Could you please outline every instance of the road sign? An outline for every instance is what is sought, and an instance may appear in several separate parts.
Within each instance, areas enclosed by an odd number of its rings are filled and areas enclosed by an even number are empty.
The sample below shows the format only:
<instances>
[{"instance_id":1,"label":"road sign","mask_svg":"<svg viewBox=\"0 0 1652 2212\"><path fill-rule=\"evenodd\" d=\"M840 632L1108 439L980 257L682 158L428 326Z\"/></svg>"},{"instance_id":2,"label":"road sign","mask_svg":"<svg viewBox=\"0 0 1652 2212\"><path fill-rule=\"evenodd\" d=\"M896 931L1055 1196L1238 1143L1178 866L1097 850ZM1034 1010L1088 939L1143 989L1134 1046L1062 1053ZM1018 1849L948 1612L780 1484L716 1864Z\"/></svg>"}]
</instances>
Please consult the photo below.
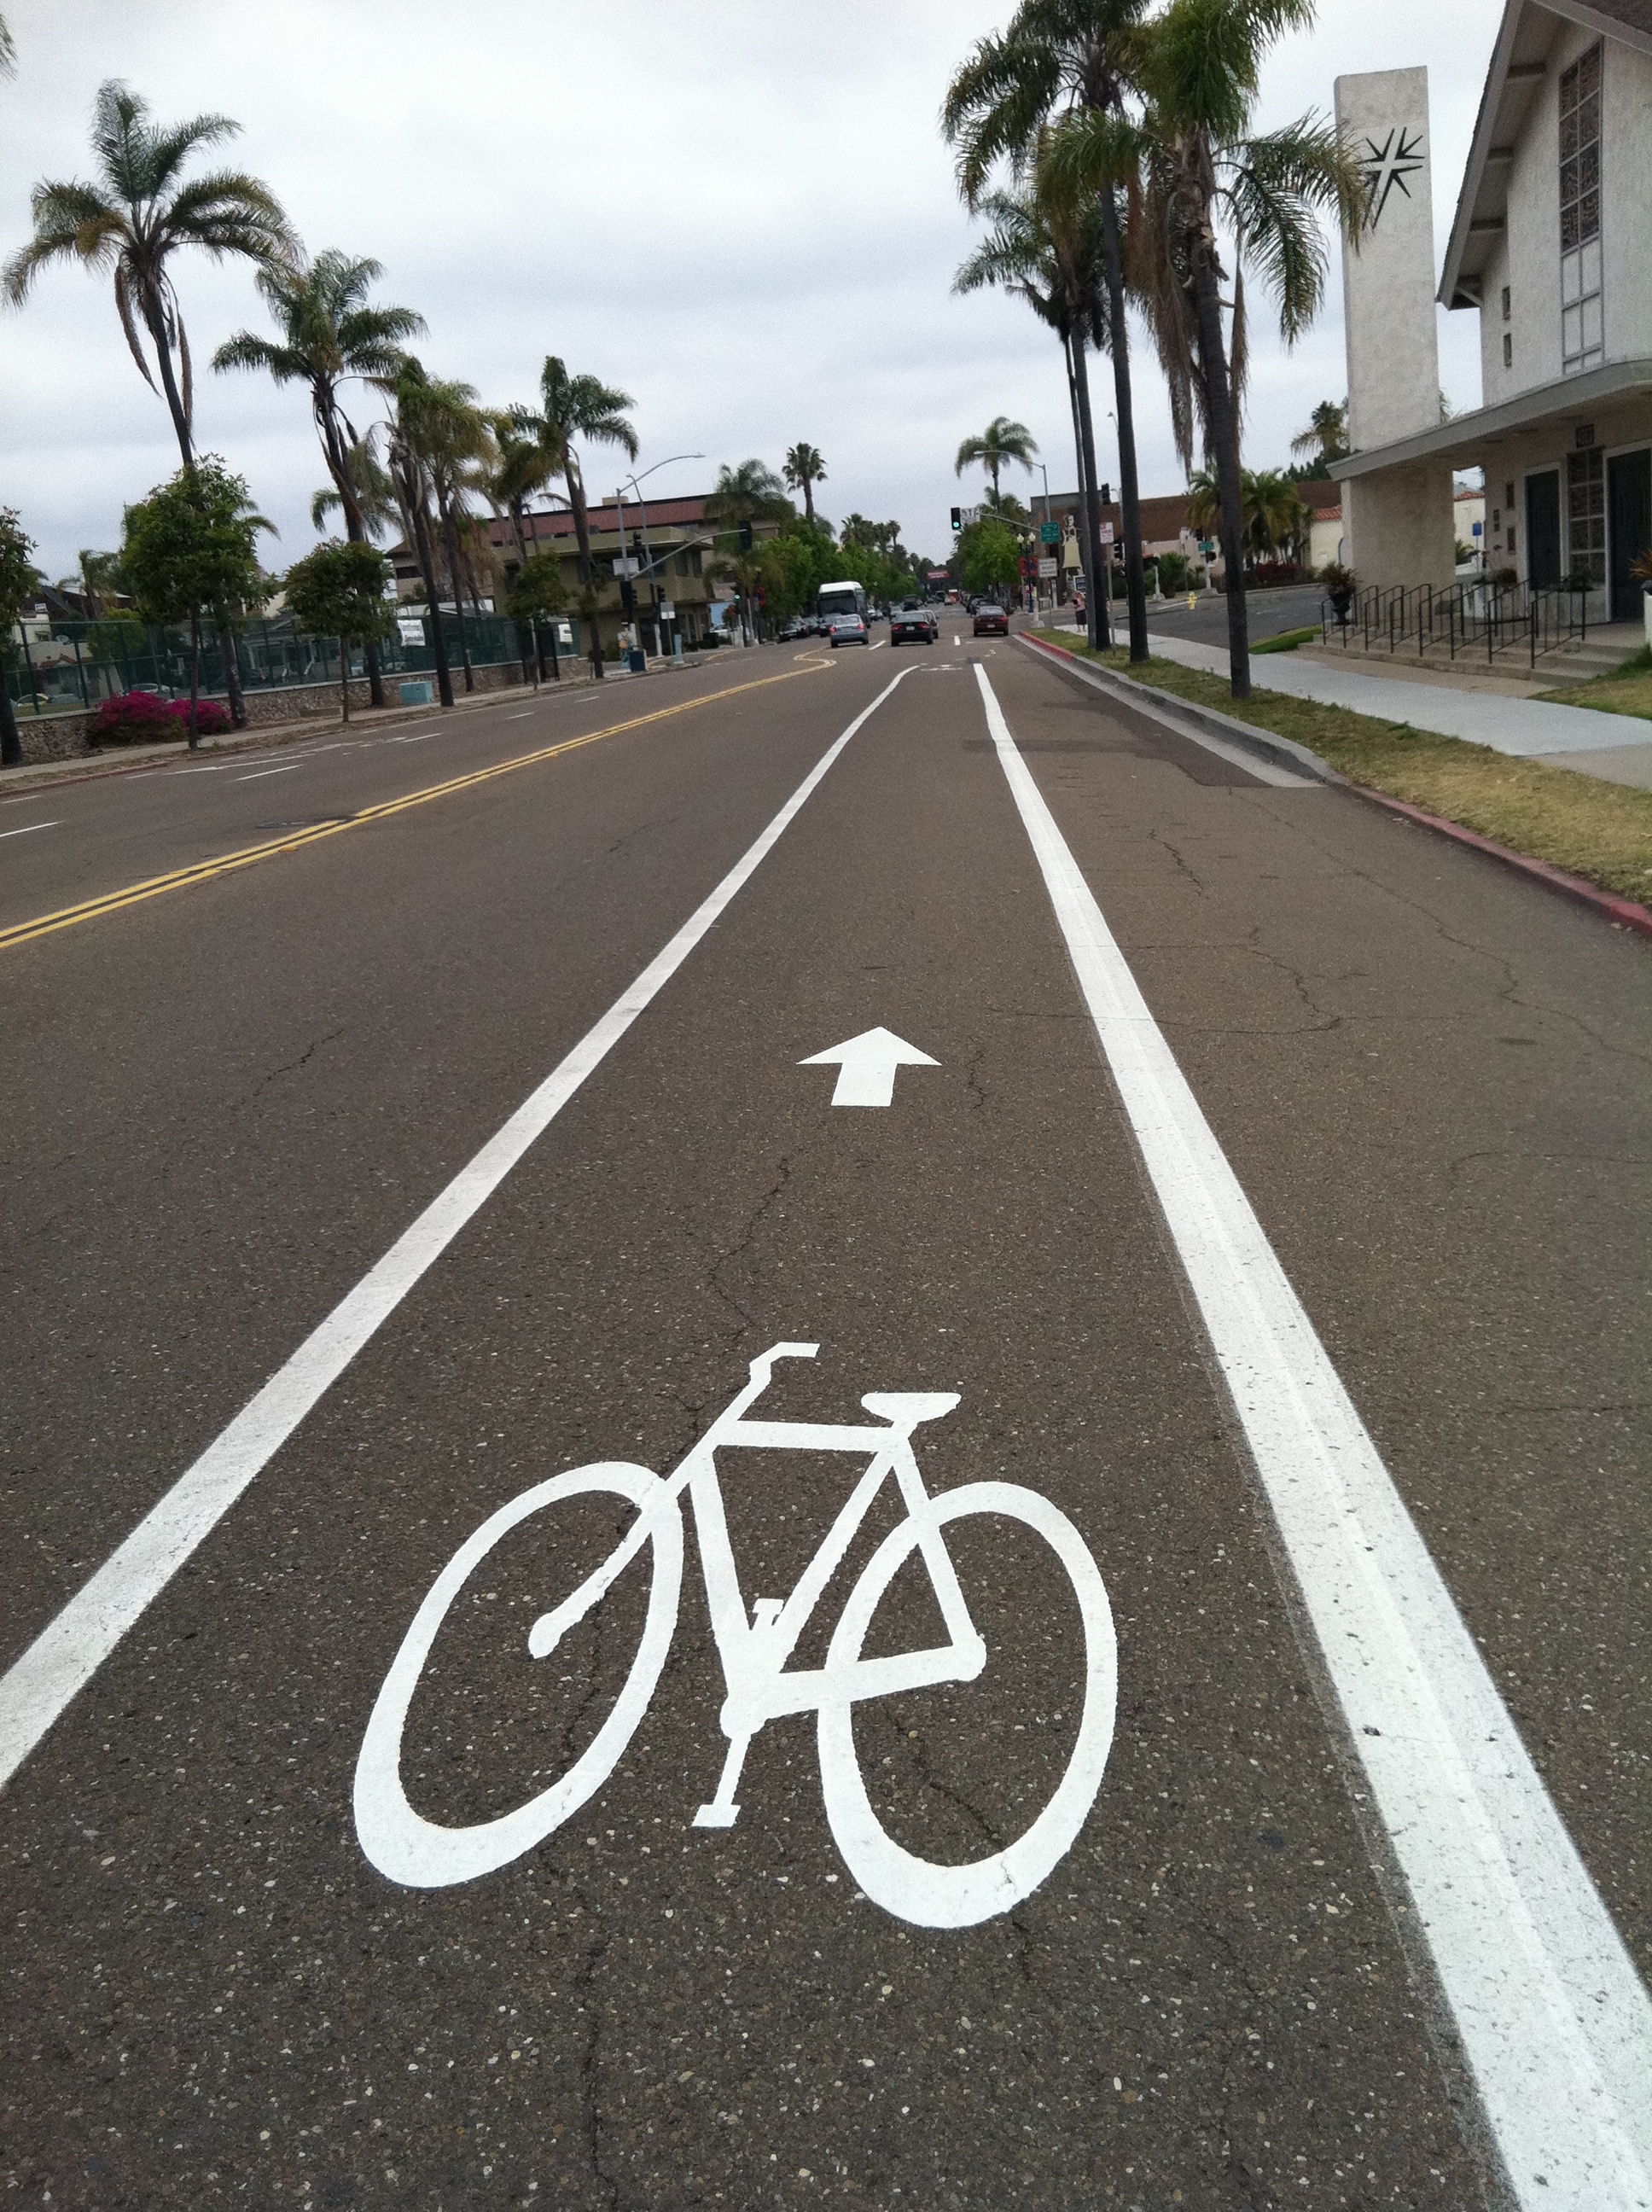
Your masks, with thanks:
<instances>
[{"instance_id":1,"label":"road sign","mask_svg":"<svg viewBox=\"0 0 1652 2212\"><path fill-rule=\"evenodd\" d=\"M673 619L675 615L674 602L669 599L661 599L659 610L661 618L668 620Z\"/></svg>"},{"instance_id":2,"label":"road sign","mask_svg":"<svg viewBox=\"0 0 1652 2212\"><path fill-rule=\"evenodd\" d=\"M835 1106L887 1107L891 1103L896 1072L899 1066L938 1066L938 1062L880 1026L800 1062L804 1066L838 1064L841 1071L831 1103Z\"/></svg>"},{"instance_id":3,"label":"road sign","mask_svg":"<svg viewBox=\"0 0 1652 2212\"><path fill-rule=\"evenodd\" d=\"M1049 546L1060 544L1061 532L1060 525L1052 520L1042 523L1039 528L1040 542Z\"/></svg>"},{"instance_id":4,"label":"road sign","mask_svg":"<svg viewBox=\"0 0 1652 2212\"><path fill-rule=\"evenodd\" d=\"M1041 558L1037 565L1039 576L1043 579L1054 578L1058 574L1059 563L1054 557Z\"/></svg>"},{"instance_id":5,"label":"road sign","mask_svg":"<svg viewBox=\"0 0 1652 2212\"><path fill-rule=\"evenodd\" d=\"M1105 522L1101 526L1099 536L1102 543L1109 544L1113 543L1114 538L1114 532L1111 522Z\"/></svg>"}]
</instances>

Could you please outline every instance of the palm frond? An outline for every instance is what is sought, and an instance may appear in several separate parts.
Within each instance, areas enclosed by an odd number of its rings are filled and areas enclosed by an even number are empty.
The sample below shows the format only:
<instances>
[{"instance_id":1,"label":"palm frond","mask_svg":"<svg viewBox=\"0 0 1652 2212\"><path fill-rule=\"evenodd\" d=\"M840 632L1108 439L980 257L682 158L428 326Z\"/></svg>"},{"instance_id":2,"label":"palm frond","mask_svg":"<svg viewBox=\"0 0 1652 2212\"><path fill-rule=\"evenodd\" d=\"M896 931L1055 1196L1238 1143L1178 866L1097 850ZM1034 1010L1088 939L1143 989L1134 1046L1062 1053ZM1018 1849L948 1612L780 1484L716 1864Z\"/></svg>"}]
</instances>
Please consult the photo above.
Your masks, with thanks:
<instances>
[{"instance_id":1,"label":"palm frond","mask_svg":"<svg viewBox=\"0 0 1652 2212\"><path fill-rule=\"evenodd\" d=\"M132 296L132 285L128 269L123 264L117 264L114 279L114 290L118 319L134 358L144 380L153 392L158 389L142 348L135 318L143 310Z\"/></svg>"}]
</instances>

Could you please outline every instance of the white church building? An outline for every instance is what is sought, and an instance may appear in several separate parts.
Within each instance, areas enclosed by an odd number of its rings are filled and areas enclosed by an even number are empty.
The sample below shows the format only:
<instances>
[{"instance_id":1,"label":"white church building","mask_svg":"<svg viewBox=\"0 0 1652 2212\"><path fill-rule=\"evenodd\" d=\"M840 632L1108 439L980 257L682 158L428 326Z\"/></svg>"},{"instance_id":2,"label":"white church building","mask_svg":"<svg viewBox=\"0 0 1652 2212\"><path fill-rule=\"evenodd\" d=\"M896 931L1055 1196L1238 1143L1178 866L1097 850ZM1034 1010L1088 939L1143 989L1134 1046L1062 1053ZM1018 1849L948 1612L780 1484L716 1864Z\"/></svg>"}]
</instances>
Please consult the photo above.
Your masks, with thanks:
<instances>
[{"instance_id":1,"label":"white church building","mask_svg":"<svg viewBox=\"0 0 1652 2212\"><path fill-rule=\"evenodd\" d=\"M1357 252L1344 246L1351 454L1342 464L1345 557L1364 585L1448 585L1455 574L1453 471L1484 470L1485 570L1540 587L1588 578L1591 619L1642 620L1642 590L1629 570L1652 546L1652 0L1506 0L1440 280L1435 285L1426 71L1405 70L1343 77L1335 85L1338 125L1368 164L1369 211ZM1480 317L1482 405L1441 422L1435 299Z\"/></svg>"}]
</instances>

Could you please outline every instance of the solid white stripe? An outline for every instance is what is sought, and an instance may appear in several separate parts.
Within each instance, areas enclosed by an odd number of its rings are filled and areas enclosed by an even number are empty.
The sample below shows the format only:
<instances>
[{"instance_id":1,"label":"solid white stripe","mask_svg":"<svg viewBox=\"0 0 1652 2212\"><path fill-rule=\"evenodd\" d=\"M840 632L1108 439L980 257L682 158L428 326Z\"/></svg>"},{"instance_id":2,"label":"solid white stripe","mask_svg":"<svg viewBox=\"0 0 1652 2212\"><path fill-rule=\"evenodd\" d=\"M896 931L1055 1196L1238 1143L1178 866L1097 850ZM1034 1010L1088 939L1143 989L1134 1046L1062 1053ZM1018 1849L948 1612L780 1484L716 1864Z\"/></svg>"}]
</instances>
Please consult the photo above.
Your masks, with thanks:
<instances>
[{"instance_id":1,"label":"solid white stripe","mask_svg":"<svg viewBox=\"0 0 1652 2212\"><path fill-rule=\"evenodd\" d=\"M1520 2204L1558 2212L1652 2206L1652 2003L1433 1561L1186 1082L1013 740L983 668L976 665L989 731L1042 873L1097 1034L1287 1548L1328 1673L1406 1880Z\"/></svg>"},{"instance_id":2,"label":"solid white stripe","mask_svg":"<svg viewBox=\"0 0 1652 2212\"><path fill-rule=\"evenodd\" d=\"M244 1408L0 1679L0 1784L3 1784L137 1618L197 1548L375 1331L478 1209L689 956L765 858L856 733L910 671L903 669L839 737L739 861L614 1005Z\"/></svg>"}]
</instances>

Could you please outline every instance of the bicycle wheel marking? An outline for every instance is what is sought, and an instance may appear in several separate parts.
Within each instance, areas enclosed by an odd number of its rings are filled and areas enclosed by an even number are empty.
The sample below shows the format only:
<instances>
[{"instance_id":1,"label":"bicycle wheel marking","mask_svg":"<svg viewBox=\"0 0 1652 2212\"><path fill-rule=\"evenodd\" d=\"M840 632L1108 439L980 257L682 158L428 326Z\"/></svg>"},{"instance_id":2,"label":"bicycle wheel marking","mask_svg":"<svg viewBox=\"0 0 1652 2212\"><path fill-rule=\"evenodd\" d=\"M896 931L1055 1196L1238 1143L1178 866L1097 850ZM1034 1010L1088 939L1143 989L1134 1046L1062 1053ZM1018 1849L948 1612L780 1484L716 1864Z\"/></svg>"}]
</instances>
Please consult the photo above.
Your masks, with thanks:
<instances>
[{"instance_id":1,"label":"bicycle wheel marking","mask_svg":"<svg viewBox=\"0 0 1652 2212\"><path fill-rule=\"evenodd\" d=\"M692 1816L696 1826L732 1827L741 1809L734 1795L749 1749L768 1719L814 1710L828 1826L863 1893L896 1917L930 1928L968 1927L1005 1911L1038 1887L1072 1847L1098 1793L1113 1738L1117 1693L1115 1634L1104 1583L1077 1528L1051 1502L1023 1486L985 1481L931 1498L911 1448L914 1430L952 1412L955 1393L865 1393L870 1424L828 1424L746 1419L780 1358L813 1358L817 1346L782 1342L751 1361L748 1382L668 1479L629 1463L604 1462L550 1478L498 1510L459 1548L418 1608L377 1697L358 1759L353 1801L362 1851L382 1875L407 1887L441 1887L495 1872L548 1838L603 1785L644 1717L664 1667L678 1611L683 1561L683 1497L692 1503L715 1644L727 1686L721 1722L729 1745L714 1796ZM529 1631L525 1658L546 1657L646 1552L653 1567L645 1627L621 1693L596 1736L564 1773L525 1803L493 1820L452 1828L424 1819L408 1802L401 1776L403 1729L434 1640L465 1583L495 1546L531 1516L592 1492L619 1494L638 1515L608 1558ZM1014 1842L963 1866L924 1861L888 1836L872 1808L853 1739L856 1705L919 1687L976 1680L990 1661L944 1540L948 1524L975 1515L1006 1517L1042 1538L1070 1583L1081 1620L1085 1660L1077 1741L1053 1796ZM746 1601L740 1591L715 1454L738 1448L855 1454L868 1463L789 1598ZM819 1668L787 1672L787 1662L878 1495L892 1478L907 1511L857 1577ZM896 1573L914 1557L927 1574L947 1632L944 1644L868 1661L860 1655L875 1613Z\"/></svg>"}]
</instances>

